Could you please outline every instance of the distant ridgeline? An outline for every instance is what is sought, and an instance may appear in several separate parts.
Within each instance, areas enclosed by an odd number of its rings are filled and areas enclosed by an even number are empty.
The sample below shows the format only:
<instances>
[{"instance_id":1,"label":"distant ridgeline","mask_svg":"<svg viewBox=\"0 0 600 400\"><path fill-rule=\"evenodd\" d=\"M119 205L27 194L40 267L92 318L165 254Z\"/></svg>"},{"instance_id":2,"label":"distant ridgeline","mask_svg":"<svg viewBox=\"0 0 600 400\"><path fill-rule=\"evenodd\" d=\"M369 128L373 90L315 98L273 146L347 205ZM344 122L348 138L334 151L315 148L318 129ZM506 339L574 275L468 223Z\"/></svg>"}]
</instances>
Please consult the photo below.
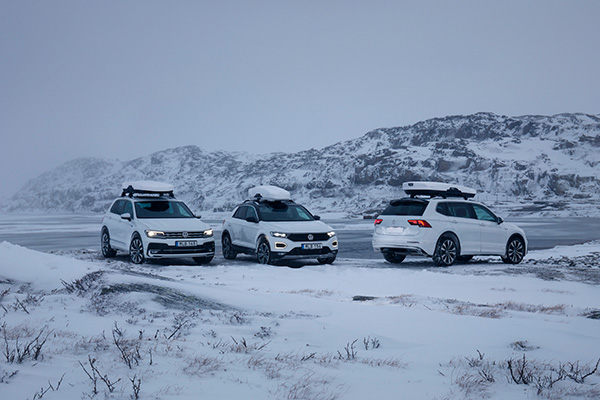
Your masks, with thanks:
<instances>
[{"instance_id":1,"label":"distant ridgeline","mask_svg":"<svg viewBox=\"0 0 600 400\"><path fill-rule=\"evenodd\" d=\"M28 211L61 212L104 212L112 199L120 193L120 183L129 180L154 180L173 183L176 197L183 199L193 208L204 211L228 211L244 198L249 187L264 184L280 186L290 191L293 197L315 211L343 212L352 215L377 212L388 200L404 196L401 185L404 181L426 180L461 184L478 189L477 199L493 205L512 204L505 211L538 211L595 202L600 199L600 116L580 114L509 117L485 113L437 118L404 127L376 129L356 139L340 142L318 150L314 149L293 153L275 153L260 155L226 151L208 152L194 146L169 149L126 162L86 158L73 160L30 181L1 207L4 212Z\"/></svg>"}]
</instances>

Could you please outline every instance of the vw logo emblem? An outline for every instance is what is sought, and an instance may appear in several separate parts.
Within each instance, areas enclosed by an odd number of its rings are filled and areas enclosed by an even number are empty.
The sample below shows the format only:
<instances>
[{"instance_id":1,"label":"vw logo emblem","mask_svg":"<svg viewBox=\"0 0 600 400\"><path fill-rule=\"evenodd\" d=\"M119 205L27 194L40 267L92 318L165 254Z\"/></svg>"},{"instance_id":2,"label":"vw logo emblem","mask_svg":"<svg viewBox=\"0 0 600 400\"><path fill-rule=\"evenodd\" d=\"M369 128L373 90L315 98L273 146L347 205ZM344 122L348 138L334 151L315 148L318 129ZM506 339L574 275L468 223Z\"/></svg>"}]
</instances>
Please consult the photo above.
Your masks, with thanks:
<instances>
[{"instance_id":1,"label":"vw logo emblem","mask_svg":"<svg viewBox=\"0 0 600 400\"><path fill-rule=\"evenodd\" d=\"M312 241L314 239L314 235L312 234L308 234L307 239L308 237L308 240Z\"/></svg>"},{"instance_id":2,"label":"vw logo emblem","mask_svg":"<svg viewBox=\"0 0 600 400\"><path fill-rule=\"evenodd\" d=\"M182 234L183 238L187 238L189 235L187 231L186 231L182 232Z\"/></svg>"}]
</instances>

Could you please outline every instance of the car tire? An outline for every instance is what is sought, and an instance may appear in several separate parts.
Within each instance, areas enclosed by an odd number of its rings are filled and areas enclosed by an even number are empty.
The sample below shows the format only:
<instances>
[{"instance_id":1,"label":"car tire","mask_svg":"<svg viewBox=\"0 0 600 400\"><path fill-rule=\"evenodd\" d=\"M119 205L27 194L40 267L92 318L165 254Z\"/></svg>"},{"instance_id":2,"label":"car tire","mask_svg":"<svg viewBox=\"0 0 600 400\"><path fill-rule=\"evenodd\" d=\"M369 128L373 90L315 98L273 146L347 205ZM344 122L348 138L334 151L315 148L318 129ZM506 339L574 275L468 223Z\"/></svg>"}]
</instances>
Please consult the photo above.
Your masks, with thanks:
<instances>
[{"instance_id":1,"label":"car tire","mask_svg":"<svg viewBox=\"0 0 600 400\"><path fill-rule=\"evenodd\" d=\"M458 256L457 258L457 262L464 263L468 263L473 257L473 255L467 255L463 256Z\"/></svg>"},{"instance_id":2,"label":"car tire","mask_svg":"<svg viewBox=\"0 0 600 400\"><path fill-rule=\"evenodd\" d=\"M142 264L145 260L143 244L142 240L139 234L135 233L132 237L129 248L129 253L130 261L135 264Z\"/></svg>"},{"instance_id":3,"label":"car tire","mask_svg":"<svg viewBox=\"0 0 600 400\"><path fill-rule=\"evenodd\" d=\"M233 249L231 238L228 233L224 233L222 237L222 253L224 258L228 260L232 260L236 258L237 254Z\"/></svg>"},{"instance_id":4,"label":"car tire","mask_svg":"<svg viewBox=\"0 0 600 400\"><path fill-rule=\"evenodd\" d=\"M116 254L116 250L113 249L110 245L110 236L107 228L104 228L101 233L101 249L102 255L106 258L114 257Z\"/></svg>"},{"instance_id":5,"label":"car tire","mask_svg":"<svg viewBox=\"0 0 600 400\"><path fill-rule=\"evenodd\" d=\"M331 264L335 261L336 257L336 255L335 254L331 254L326 257L318 257L317 260L320 264Z\"/></svg>"},{"instance_id":6,"label":"car tire","mask_svg":"<svg viewBox=\"0 0 600 400\"><path fill-rule=\"evenodd\" d=\"M503 262L509 264L519 264L525 256L525 246L524 242L521 238L517 237L512 237L508 242L506 248L506 255L501 257Z\"/></svg>"},{"instance_id":7,"label":"car tire","mask_svg":"<svg viewBox=\"0 0 600 400\"><path fill-rule=\"evenodd\" d=\"M211 262L213 260L214 256L215 255L209 255L211 256L199 257L193 257L194 262L198 264L207 264Z\"/></svg>"},{"instance_id":8,"label":"car tire","mask_svg":"<svg viewBox=\"0 0 600 400\"><path fill-rule=\"evenodd\" d=\"M390 263L395 264L401 263L406 257L406 255L399 254L392 252L384 252L383 255L384 259Z\"/></svg>"},{"instance_id":9,"label":"car tire","mask_svg":"<svg viewBox=\"0 0 600 400\"><path fill-rule=\"evenodd\" d=\"M459 252L459 248L458 241L454 235L446 234L441 236L438 240L433 257L434 263L439 266L445 266L447 267L453 265L457 259Z\"/></svg>"},{"instance_id":10,"label":"car tire","mask_svg":"<svg viewBox=\"0 0 600 400\"><path fill-rule=\"evenodd\" d=\"M261 264L272 264L273 262L272 255L268 241L264 237L259 240L256 253L257 253L257 261Z\"/></svg>"}]
</instances>

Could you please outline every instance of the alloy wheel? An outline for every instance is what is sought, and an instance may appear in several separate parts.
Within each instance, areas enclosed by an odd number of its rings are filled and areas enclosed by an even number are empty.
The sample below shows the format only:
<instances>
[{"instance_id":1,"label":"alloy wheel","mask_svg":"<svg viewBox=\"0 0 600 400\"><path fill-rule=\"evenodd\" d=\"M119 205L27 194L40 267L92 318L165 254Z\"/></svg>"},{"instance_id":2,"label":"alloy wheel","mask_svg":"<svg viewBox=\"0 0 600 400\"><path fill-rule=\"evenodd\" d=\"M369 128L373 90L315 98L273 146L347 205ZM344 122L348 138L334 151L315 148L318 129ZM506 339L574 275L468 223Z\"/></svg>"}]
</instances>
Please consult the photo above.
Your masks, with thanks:
<instances>
[{"instance_id":1,"label":"alloy wheel","mask_svg":"<svg viewBox=\"0 0 600 400\"><path fill-rule=\"evenodd\" d=\"M224 235L222 239L222 249L223 257L226 259L233 259L235 258L237 254L233 251L232 246L231 239L228 235Z\"/></svg>"},{"instance_id":2,"label":"alloy wheel","mask_svg":"<svg viewBox=\"0 0 600 400\"><path fill-rule=\"evenodd\" d=\"M269 245L263 238L259 244L257 252L257 258L259 263L264 264L268 264L270 263L271 253L269 246Z\"/></svg>"},{"instance_id":3,"label":"alloy wheel","mask_svg":"<svg viewBox=\"0 0 600 400\"><path fill-rule=\"evenodd\" d=\"M520 239L514 239L509 242L507 249L507 257L509 262L513 264L517 264L521 262L525 254L525 247L523 243Z\"/></svg>"},{"instance_id":4,"label":"alloy wheel","mask_svg":"<svg viewBox=\"0 0 600 400\"><path fill-rule=\"evenodd\" d=\"M139 264L143 263L144 259L144 252L142 240L138 237L137 236L132 239L130 246L130 257L131 261L135 264Z\"/></svg>"},{"instance_id":5,"label":"alloy wheel","mask_svg":"<svg viewBox=\"0 0 600 400\"><path fill-rule=\"evenodd\" d=\"M102 233L101 242L102 253L105 258L109 255L111 249L110 246L108 233L106 231Z\"/></svg>"},{"instance_id":6,"label":"alloy wheel","mask_svg":"<svg viewBox=\"0 0 600 400\"><path fill-rule=\"evenodd\" d=\"M436 252L436 260L439 265L449 266L453 264L456 260L458 252L457 246L455 240L450 237L443 237Z\"/></svg>"},{"instance_id":7,"label":"alloy wheel","mask_svg":"<svg viewBox=\"0 0 600 400\"><path fill-rule=\"evenodd\" d=\"M101 237L101 251L103 256L106 257L112 257L116 255L116 251L110 247L110 238L109 234L107 230L103 230Z\"/></svg>"}]
</instances>

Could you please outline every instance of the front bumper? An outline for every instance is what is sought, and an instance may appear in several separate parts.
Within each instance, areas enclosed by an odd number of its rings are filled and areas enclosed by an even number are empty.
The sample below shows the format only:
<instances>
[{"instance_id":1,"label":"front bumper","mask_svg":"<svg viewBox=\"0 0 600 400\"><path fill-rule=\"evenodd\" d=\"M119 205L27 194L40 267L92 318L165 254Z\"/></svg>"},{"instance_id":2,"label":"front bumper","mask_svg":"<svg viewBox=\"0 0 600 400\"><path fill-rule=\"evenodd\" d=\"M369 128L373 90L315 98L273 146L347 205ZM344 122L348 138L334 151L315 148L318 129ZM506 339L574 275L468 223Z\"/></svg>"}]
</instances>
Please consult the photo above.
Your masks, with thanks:
<instances>
[{"instance_id":1,"label":"front bumper","mask_svg":"<svg viewBox=\"0 0 600 400\"><path fill-rule=\"evenodd\" d=\"M166 243L171 241L156 242L154 241L148 243L146 249L146 256L149 258L175 258L198 257L215 255L215 243L213 239L202 243L199 243L195 246L176 247L174 240L173 243Z\"/></svg>"},{"instance_id":2,"label":"front bumper","mask_svg":"<svg viewBox=\"0 0 600 400\"><path fill-rule=\"evenodd\" d=\"M338 250L338 241L336 235L328 240L324 241L304 241L302 242L294 241L284 238L269 238L269 243L271 250L271 255L274 260L288 259L305 259L324 258L333 256L337 256ZM303 245L321 245L321 248L311 249L307 248L303 248Z\"/></svg>"}]
</instances>

